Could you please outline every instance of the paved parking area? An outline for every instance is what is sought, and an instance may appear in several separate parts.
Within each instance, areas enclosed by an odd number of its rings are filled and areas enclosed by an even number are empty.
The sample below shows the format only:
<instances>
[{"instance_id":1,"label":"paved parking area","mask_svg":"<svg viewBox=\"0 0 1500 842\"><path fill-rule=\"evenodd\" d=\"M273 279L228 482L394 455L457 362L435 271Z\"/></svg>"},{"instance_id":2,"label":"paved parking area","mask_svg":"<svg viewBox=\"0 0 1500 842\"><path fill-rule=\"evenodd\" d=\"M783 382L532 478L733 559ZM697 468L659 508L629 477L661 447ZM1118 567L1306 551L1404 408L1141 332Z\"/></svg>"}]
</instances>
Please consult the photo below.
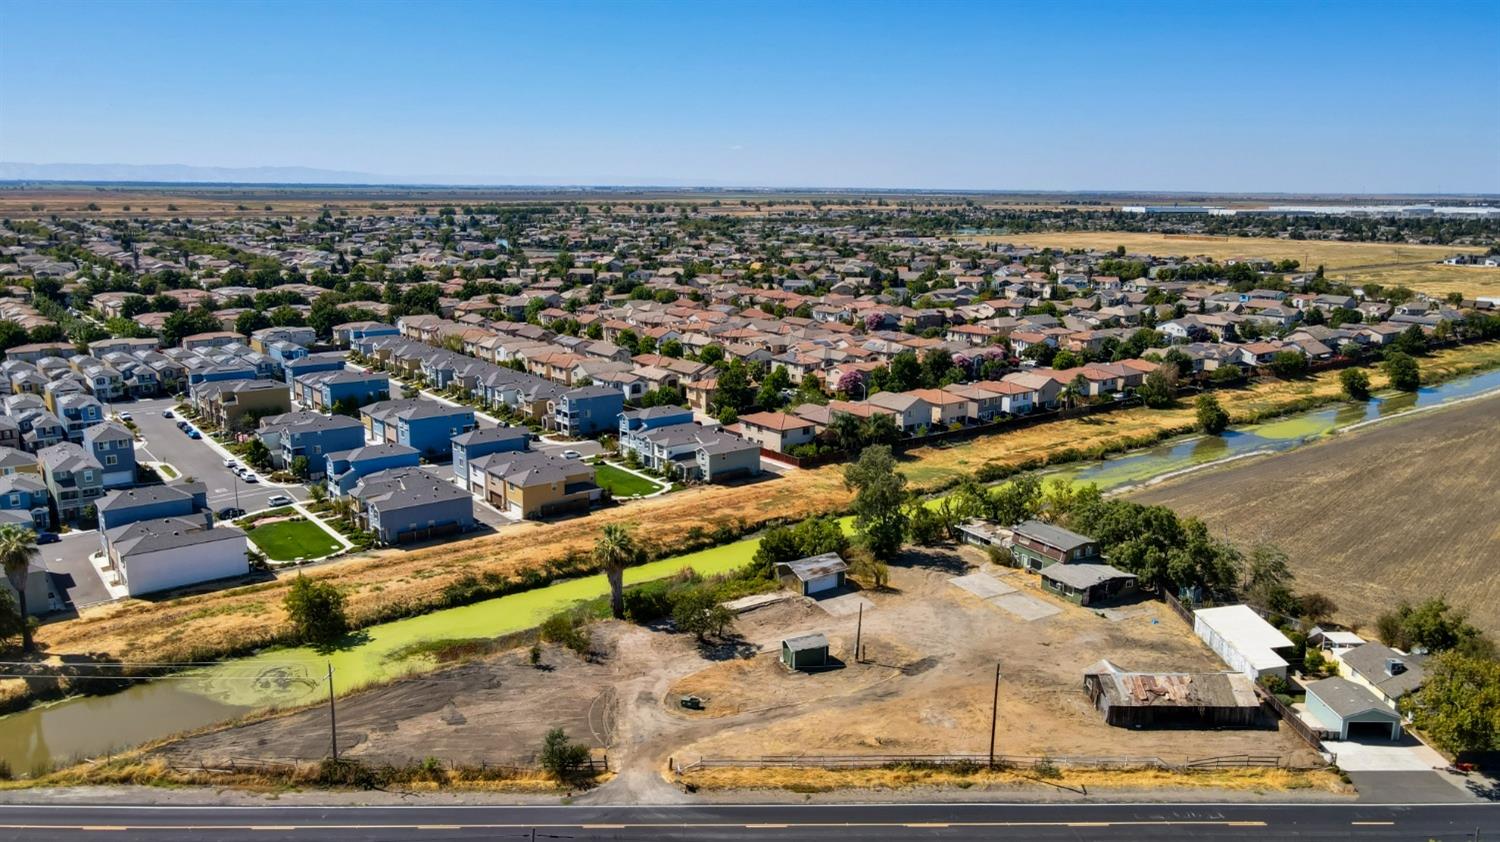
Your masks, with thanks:
<instances>
[{"instance_id":1,"label":"paved parking area","mask_svg":"<svg viewBox=\"0 0 1500 842\"><path fill-rule=\"evenodd\" d=\"M1382 804L1404 804L1462 803L1482 800L1464 786L1465 779L1430 770L1424 771L1346 771L1357 790L1361 801Z\"/></svg>"},{"instance_id":2,"label":"paved parking area","mask_svg":"<svg viewBox=\"0 0 1500 842\"><path fill-rule=\"evenodd\" d=\"M135 402L128 407L143 439L136 444L138 461L157 461L169 463L183 475L204 482L207 487L209 507L215 510L230 506L237 506L249 511L265 508L269 497L280 493L304 502L309 497L304 486L282 487L263 483L247 484L223 466L224 455L207 439L193 440L176 427L177 418L163 418L161 412L174 407L173 400L162 398Z\"/></svg>"},{"instance_id":3,"label":"paved parking area","mask_svg":"<svg viewBox=\"0 0 1500 842\"><path fill-rule=\"evenodd\" d=\"M51 577L55 593L76 609L111 599L103 582L89 560L88 556L101 549L99 532L92 530L65 533L57 543L42 545L38 548L43 562Z\"/></svg>"},{"instance_id":4,"label":"paved parking area","mask_svg":"<svg viewBox=\"0 0 1500 842\"><path fill-rule=\"evenodd\" d=\"M1346 771L1427 771L1447 765L1447 761L1437 752L1408 734L1403 734L1402 739L1398 741L1371 739L1325 742L1325 747L1336 755L1339 767Z\"/></svg>"}]
</instances>

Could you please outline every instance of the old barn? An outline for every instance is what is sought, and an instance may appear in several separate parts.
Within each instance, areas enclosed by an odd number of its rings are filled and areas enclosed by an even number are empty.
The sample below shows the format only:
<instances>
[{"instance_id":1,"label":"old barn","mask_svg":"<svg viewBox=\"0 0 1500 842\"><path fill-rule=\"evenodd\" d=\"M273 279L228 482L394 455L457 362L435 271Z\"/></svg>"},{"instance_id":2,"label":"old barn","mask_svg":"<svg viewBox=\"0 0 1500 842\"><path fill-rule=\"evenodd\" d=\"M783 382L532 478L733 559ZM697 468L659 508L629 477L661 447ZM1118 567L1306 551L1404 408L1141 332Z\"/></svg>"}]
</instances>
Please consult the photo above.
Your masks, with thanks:
<instances>
[{"instance_id":1,"label":"old barn","mask_svg":"<svg viewBox=\"0 0 1500 842\"><path fill-rule=\"evenodd\" d=\"M1153 673L1129 672L1107 660L1101 660L1084 671L1084 689L1094 706L1103 713L1108 724L1123 727L1178 726L1254 726L1260 722L1261 708L1253 683L1243 674L1230 672L1202 673Z\"/></svg>"}]
</instances>

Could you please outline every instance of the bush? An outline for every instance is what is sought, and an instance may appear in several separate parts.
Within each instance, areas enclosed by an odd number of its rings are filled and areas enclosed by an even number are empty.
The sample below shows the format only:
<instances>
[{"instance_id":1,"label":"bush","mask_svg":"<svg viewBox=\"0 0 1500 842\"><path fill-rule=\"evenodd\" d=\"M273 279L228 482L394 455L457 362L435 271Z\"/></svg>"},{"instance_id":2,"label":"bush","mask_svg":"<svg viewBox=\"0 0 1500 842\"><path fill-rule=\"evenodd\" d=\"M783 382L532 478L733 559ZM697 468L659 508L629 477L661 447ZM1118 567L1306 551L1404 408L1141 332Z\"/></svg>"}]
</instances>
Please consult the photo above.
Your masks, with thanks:
<instances>
[{"instance_id":1,"label":"bush","mask_svg":"<svg viewBox=\"0 0 1500 842\"><path fill-rule=\"evenodd\" d=\"M1399 351L1388 354L1383 366L1393 388L1404 391L1416 391L1420 386L1421 379L1419 366L1415 358L1408 354Z\"/></svg>"},{"instance_id":2,"label":"bush","mask_svg":"<svg viewBox=\"0 0 1500 842\"><path fill-rule=\"evenodd\" d=\"M1370 396L1370 381L1368 375L1363 370L1356 368L1348 368L1340 372L1339 378L1343 392L1350 400L1363 401L1368 400Z\"/></svg>"},{"instance_id":3,"label":"bush","mask_svg":"<svg viewBox=\"0 0 1500 842\"><path fill-rule=\"evenodd\" d=\"M1228 427L1229 417L1214 395L1205 393L1199 395L1196 401L1196 426L1200 431L1210 435L1218 435Z\"/></svg>"},{"instance_id":4,"label":"bush","mask_svg":"<svg viewBox=\"0 0 1500 842\"><path fill-rule=\"evenodd\" d=\"M1270 369L1275 376L1283 380L1298 379L1305 377L1308 372L1308 360L1300 351L1291 350L1278 352L1274 354L1269 365Z\"/></svg>"},{"instance_id":5,"label":"bush","mask_svg":"<svg viewBox=\"0 0 1500 842\"><path fill-rule=\"evenodd\" d=\"M548 617L542 624L539 630L539 634L542 640L562 645L580 655L586 655L590 652L592 643L591 635L587 627L587 618L577 611L563 611Z\"/></svg>"},{"instance_id":6,"label":"bush","mask_svg":"<svg viewBox=\"0 0 1500 842\"><path fill-rule=\"evenodd\" d=\"M585 765L589 759L589 751L586 745L571 742L562 728L553 728L546 736L538 758L542 768L559 781L564 782L577 781L585 769Z\"/></svg>"},{"instance_id":7,"label":"bush","mask_svg":"<svg viewBox=\"0 0 1500 842\"><path fill-rule=\"evenodd\" d=\"M713 587L705 585L693 585L680 588L672 594L672 624L680 631L694 634L700 642L710 636L721 637L733 620L733 615L719 601Z\"/></svg>"}]
</instances>

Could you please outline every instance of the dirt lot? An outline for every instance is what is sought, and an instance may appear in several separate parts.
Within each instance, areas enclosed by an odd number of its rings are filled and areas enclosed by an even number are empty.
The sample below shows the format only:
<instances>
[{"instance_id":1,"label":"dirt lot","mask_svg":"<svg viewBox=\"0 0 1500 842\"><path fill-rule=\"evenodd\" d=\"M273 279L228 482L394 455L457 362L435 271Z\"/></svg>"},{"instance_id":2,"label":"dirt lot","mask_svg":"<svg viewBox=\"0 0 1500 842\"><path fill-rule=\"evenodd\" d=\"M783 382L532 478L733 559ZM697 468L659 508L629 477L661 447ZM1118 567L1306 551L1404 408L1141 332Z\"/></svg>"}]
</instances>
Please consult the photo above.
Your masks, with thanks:
<instances>
[{"instance_id":1,"label":"dirt lot","mask_svg":"<svg viewBox=\"0 0 1500 842\"><path fill-rule=\"evenodd\" d=\"M1269 540L1289 553L1299 588L1330 594L1339 607L1339 619L1347 623L1370 623L1377 614L1401 601L1440 595L1470 611L1474 622L1493 634L1500 633L1500 573L1494 562L1500 554L1500 522L1496 510L1500 489L1500 397L1490 397L1341 435L1326 442L1267 459L1239 462L1152 487L1132 496L1143 503L1161 503L1205 520L1214 531L1244 545Z\"/></svg>"},{"instance_id":2,"label":"dirt lot","mask_svg":"<svg viewBox=\"0 0 1500 842\"><path fill-rule=\"evenodd\" d=\"M993 577L1052 614L1029 622L950 583L953 576L975 572L986 558L974 550L915 551L893 570L890 590L858 593L872 603L862 618L869 663L855 663L852 652L857 616L837 615L797 597L741 616L731 644L700 648L691 637L612 622L595 627L599 662L591 664L566 651L548 650L549 671L533 669L518 650L350 696L339 703L340 741L348 756L390 761L435 756L449 761L506 763L529 760L547 729L558 726L610 755L619 772L599 796L641 800L673 794L662 775L669 758L694 759L701 755L948 753L982 752L987 749L994 664L1004 667L998 743L1002 753L1056 756L1157 757L1176 762L1191 757L1246 753L1276 753L1302 763L1315 759L1295 737L1272 729L1135 731L1106 726L1081 692L1081 670L1102 657L1138 669L1219 670L1222 666L1181 621L1153 601L1127 607L1113 620L1038 591L1033 575L990 567ZM155 750L179 762L320 757L327 747L327 710L314 709L189 738ZM781 638L811 631L824 631L843 667L811 674L786 672L776 661ZM706 698L706 711L684 711L677 702L687 692Z\"/></svg>"},{"instance_id":3,"label":"dirt lot","mask_svg":"<svg viewBox=\"0 0 1500 842\"><path fill-rule=\"evenodd\" d=\"M1299 260L1305 270L1324 265L1329 278L1354 283L1402 284L1413 289L1439 295L1458 290L1471 297L1500 289L1500 270L1440 265L1439 260L1460 252L1483 253L1483 247L1413 245L1388 243L1355 243L1265 238L1168 236L1161 234L1118 232L1061 232L1022 234L980 238L988 241L1064 249L1113 249L1123 244L1129 252L1166 256L1207 256L1219 260L1259 258Z\"/></svg>"},{"instance_id":4,"label":"dirt lot","mask_svg":"<svg viewBox=\"0 0 1500 842\"><path fill-rule=\"evenodd\" d=\"M998 661L1003 672L997 742L1000 753L1061 756L1159 757L1174 762L1191 757L1257 752L1278 753L1303 762L1313 759L1306 746L1289 733L1270 730L1126 730L1105 725L1081 691L1081 670L1105 657L1129 669L1218 671L1224 667L1181 621L1153 601L1124 608L1117 620L1042 593L1036 577L1016 570L987 568L993 578L1056 613L1028 621L950 583L950 578L985 565L980 552L931 551L914 557L915 564L893 568L892 592L864 593L875 605L862 618L870 666L802 676L771 669L749 670L764 684L742 690L754 706L773 698L779 706L765 713L752 710L724 718L715 733L677 750L678 757L820 754L981 753L988 749L994 669ZM768 644L790 634L816 630L829 634L834 656L850 663L856 617L814 616L811 623L788 622L774 614L747 618L747 637L762 634ZM721 671L715 666L673 687L690 688ZM690 718L711 716L714 700L700 715L673 710L674 715Z\"/></svg>"}]
</instances>

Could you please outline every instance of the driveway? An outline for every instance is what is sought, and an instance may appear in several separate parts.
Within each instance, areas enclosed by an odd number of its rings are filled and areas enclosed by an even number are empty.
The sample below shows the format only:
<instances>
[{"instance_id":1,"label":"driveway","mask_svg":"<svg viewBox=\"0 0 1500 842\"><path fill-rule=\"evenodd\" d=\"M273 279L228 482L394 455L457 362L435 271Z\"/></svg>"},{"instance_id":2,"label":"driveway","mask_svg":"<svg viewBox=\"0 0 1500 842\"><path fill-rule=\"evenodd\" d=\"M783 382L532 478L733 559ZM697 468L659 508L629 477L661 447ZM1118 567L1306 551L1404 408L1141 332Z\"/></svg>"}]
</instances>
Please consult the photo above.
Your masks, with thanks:
<instances>
[{"instance_id":1,"label":"driveway","mask_svg":"<svg viewBox=\"0 0 1500 842\"><path fill-rule=\"evenodd\" d=\"M209 507L215 511L232 505L250 511L266 508L266 499L275 494L283 494L304 501L309 497L304 486L287 487L269 486L264 483L247 484L223 466L224 456L209 443L208 439L193 440L176 427L177 418L162 418L161 411L173 408L174 402L169 399L152 399L131 404L130 410L143 438L137 442L137 460L166 462L178 470L181 475L204 482L207 488Z\"/></svg>"},{"instance_id":2,"label":"driveway","mask_svg":"<svg viewBox=\"0 0 1500 842\"><path fill-rule=\"evenodd\" d=\"M1401 740L1393 742L1388 740L1370 739L1324 742L1325 748L1335 754L1337 765L1345 771L1396 772L1423 772L1447 765L1447 761L1438 753L1407 733L1403 733Z\"/></svg>"},{"instance_id":3,"label":"driveway","mask_svg":"<svg viewBox=\"0 0 1500 842\"><path fill-rule=\"evenodd\" d=\"M110 594L89 559L89 555L101 549L100 536L96 529L65 533L57 543L42 545L38 547L43 564L50 573L54 593L76 609L111 600Z\"/></svg>"},{"instance_id":4,"label":"driveway","mask_svg":"<svg viewBox=\"0 0 1500 842\"><path fill-rule=\"evenodd\" d=\"M1432 770L1421 771L1347 771L1350 780L1358 791L1360 801L1383 804L1401 804L1462 803L1482 800L1462 785L1465 779Z\"/></svg>"}]
</instances>

